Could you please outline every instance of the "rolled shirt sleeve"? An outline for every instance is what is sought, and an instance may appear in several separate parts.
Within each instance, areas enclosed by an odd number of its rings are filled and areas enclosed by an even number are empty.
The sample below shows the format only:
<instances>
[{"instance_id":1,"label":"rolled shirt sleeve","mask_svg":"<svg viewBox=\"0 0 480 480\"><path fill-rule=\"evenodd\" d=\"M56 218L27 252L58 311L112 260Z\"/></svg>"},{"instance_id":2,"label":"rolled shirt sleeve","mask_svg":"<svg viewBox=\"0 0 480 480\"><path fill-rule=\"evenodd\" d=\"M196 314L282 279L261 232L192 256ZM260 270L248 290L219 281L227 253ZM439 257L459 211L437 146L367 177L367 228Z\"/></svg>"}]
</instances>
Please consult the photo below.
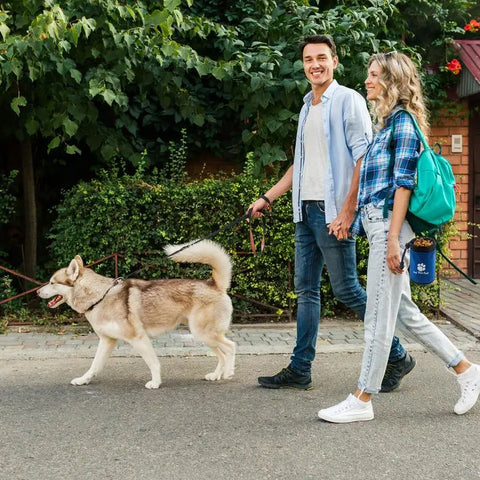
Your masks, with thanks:
<instances>
[{"instance_id":1,"label":"rolled shirt sleeve","mask_svg":"<svg viewBox=\"0 0 480 480\"><path fill-rule=\"evenodd\" d=\"M394 189L402 187L413 190L415 186L416 178L417 165L420 149L420 141L417 134L412 120L408 114L404 112L398 112L395 122L393 136L395 156L394 172L393 179Z\"/></svg>"}]
</instances>

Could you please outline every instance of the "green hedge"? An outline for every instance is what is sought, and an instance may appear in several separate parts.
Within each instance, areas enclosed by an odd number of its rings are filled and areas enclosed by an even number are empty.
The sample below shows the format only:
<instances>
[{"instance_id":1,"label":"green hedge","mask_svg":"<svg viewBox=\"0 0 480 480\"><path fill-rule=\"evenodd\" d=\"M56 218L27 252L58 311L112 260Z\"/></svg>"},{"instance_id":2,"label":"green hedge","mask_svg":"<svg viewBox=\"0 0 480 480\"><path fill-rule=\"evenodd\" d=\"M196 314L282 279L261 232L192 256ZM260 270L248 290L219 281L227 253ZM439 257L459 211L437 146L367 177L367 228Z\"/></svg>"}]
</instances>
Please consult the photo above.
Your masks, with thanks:
<instances>
[{"instance_id":1,"label":"green hedge","mask_svg":"<svg viewBox=\"0 0 480 480\"><path fill-rule=\"evenodd\" d=\"M178 265L166 258L162 250L163 245L180 243L203 237L241 216L249 204L268 189L279 178L273 178L269 181L253 178L249 171L242 174L187 182L180 180L166 180L158 175L145 175L142 171L130 176L115 168L102 172L96 180L80 183L65 194L63 202L57 207L57 217L49 234L51 241L51 257L55 259L56 267L64 266L78 253L87 264L115 252L124 254L124 258L120 263L119 276L126 276L145 265L149 267L135 275L147 278L183 277L208 278L210 269L195 265ZM278 314L294 306L293 268L294 250L294 226L292 222L291 199L287 194L274 202L274 212L265 219L266 246L263 254L254 257L251 253L248 224L246 220L214 237L233 257L234 265L231 292L236 312L243 314L263 312L272 313L271 309L262 309L258 303L278 307ZM340 306L333 297L328 281L324 281L322 287L322 307L324 315L339 313ZM366 239L358 239L358 267L361 281L365 285L368 248ZM429 307L438 305L438 296L434 287L418 289L414 286L414 296ZM113 262L105 262L95 267L97 272L114 276ZM262 237L262 223L257 221L253 228L254 237L258 247Z\"/></svg>"},{"instance_id":2,"label":"green hedge","mask_svg":"<svg viewBox=\"0 0 480 480\"><path fill-rule=\"evenodd\" d=\"M135 275L147 278L181 277L209 278L209 269L196 265L178 265L165 257L161 248L167 244L177 244L204 237L242 215L250 203L269 188L270 183L253 178L247 174L206 179L188 183L140 174L128 175L115 169L101 173L98 179L80 183L65 194L63 202L57 207L57 217L49 234L51 241L51 255L57 266L63 266L79 253L87 264L114 252L126 255L120 263L119 275L125 276L145 265L152 266ZM275 203L274 213L265 220L266 247L262 255L255 256L251 254L248 223L244 221L214 237L234 258L234 267L231 293L286 310L293 295L293 281L288 266L293 258L293 225L291 219L291 204L287 195ZM236 310L246 313L258 311L258 305L234 298ZM94 268L101 273L113 276L113 262L105 262ZM262 223L255 221L253 228L254 238L259 249L262 236Z\"/></svg>"}]
</instances>

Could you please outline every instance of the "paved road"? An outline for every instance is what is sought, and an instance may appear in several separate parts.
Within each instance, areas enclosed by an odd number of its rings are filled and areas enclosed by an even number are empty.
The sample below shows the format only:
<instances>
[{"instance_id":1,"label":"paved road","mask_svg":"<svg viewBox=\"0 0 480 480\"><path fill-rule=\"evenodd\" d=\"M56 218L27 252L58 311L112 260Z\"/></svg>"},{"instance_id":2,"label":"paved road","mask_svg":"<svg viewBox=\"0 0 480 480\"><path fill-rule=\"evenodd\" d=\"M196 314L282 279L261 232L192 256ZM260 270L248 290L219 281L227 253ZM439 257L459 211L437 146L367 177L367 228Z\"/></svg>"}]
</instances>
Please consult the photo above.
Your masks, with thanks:
<instances>
[{"instance_id":1,"label":"paved road","mask_svg":"<svg viewBox=\"0 0 480 480\"><path fill-rule=\"evenodd\" d=\"M455 380L432 354L416 352L418 365L404 381L399 391L380 395L374 401L376 420L352 425L331 425L316 419L317 410L342 400L355 384L361 357L359 353L321 353L315 361L313 380L316 388L307 392L291 390L272 391L256 386L257 375L278 371L289 360L287 355L239 355L234 380L210 383L200 379L215 365L215 359L208 357L167 357L162 359L164 383L159 390L149 391L142 387L148 378L146 368L139 358L113 357L103 373L90 386L74 387L67 382L89 367L90 358L11 359L0 362L0 392L2 440L0 444L0 479L5 480L193 480L227 479L266 480L346 479L368 477L375 479L471 480L480 479L480 464L478 460L480 405L461 418L451 412L458 395ZM479 350L468 353L473 360L480 361Z\"/></svg>"},{"instance_id":2,"label":"paved road","mask_svg":"<svg viewBox=\"0 0 480 480\"><path fill-rule=\"evenodd\" d=\"M308 392L290 390L272 391L256 386L256 376L274 373L287 365L295 340L295 326L234 327L229 336L238 343L237 369L234 379L211 384L201 378L217 364L204 346L196 343L186 330L178 330L154 340L155 350L161 356L163 385L158 391L148 391L143 386L148 379L148 371L142 360L135 357L129 345L122 344L117 347L104 372L89 386L73 387L68 382L88 369L98 341L94 334L49 334L36 332L0 334L0 403L1 407L0 480L199 480L222 479L269 480L349 479L367 476L376 479L471 480L480 479L480 463L478 459L480 404L465 416L457 417L452 410L459 393L455 380L435 357L428 353L409 336L400 334L402 341L417 360L417 367L404 381L399 391L380 395L374 400L375 420L361 424L333 425L318 421L317 410L344 399L354 387L359 370L363 345L363 330L361 322L322 321L313 378L315 388ZM438 325L472 360L480 362L480 343L472 334L442 320Z\"/></svg>"}]
</instances>

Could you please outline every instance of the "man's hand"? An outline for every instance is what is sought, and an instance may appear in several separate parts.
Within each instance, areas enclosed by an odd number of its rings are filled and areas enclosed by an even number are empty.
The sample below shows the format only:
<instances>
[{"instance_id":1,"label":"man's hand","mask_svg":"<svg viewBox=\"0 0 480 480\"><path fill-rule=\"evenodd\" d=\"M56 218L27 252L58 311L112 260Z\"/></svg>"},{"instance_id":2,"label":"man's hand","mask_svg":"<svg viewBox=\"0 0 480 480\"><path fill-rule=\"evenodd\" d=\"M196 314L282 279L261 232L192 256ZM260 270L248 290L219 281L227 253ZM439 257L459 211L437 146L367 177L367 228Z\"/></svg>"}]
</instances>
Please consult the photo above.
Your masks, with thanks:
<instances>
[{"instance_id":1,"label":"man's hand","mask_svg":"<svg viewBox=\"0 0 480 480\"><path fill-rule=\"evenodd\" d=\"M333 234L339 240L344 240L348 239L351 235L349 231L350 227L353 222L355 215L355 211L349 212L342 210L338 216L328 226L329 230L329 234Z\"/></svg>"},{"instance_id":2,"label":"man's hand","mask_svg":"<svg viewBox=\"0 0 480 480\"><path fill-rule=\"evenodd\" d=\"M263 216L263 214L262 210L263 210L268 207L268 203L262 198L259 198L253 203L249 206L246 213L248 213L251 209L251 213L250 217L253 218L257 218ZM247 220L249 220L248 217Z\"/></svg>"}]
</instances>

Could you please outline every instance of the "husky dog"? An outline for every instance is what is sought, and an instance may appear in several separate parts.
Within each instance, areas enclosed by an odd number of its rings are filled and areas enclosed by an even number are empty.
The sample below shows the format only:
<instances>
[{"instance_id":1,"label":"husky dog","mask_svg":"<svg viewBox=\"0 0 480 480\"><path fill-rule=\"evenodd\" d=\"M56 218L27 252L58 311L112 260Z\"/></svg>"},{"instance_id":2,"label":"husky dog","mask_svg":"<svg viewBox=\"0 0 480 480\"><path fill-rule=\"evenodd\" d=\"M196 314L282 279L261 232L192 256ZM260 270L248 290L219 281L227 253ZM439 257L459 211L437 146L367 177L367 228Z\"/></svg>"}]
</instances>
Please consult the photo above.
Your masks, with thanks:
<instances>
[{"instance_id":1,"label":"husky dog","mask_svg":"<svg viewBox=\"0 0 480 480\"><path fill-rule=\"evenodd\" d=\"M217 243L206 240L196 243L165 247L165 252L175 261L207 264L214 268L210 280L180 279L142 280L138 279L116 280L99 275L84 265L80 256L76 255L67 268L63 268L54 273L49 282L38 290L38 295L45 299L54 297L47 305L53 309L66 302L75 311L84 314L99 338L99 343L95 357L88 371L82 376L71 380L72 385L86 385L102 370L113 348L119 340L127 341L142 357L151 371L152 379L144 386L149 389L157 389L161 383L160 364L149 337L153 337L174 329L180 323L188 325L193 335L212 349L219 359L216 370L204 376L206 380L230 379L234 374L235 344L224 336L231 322L232 306L230 298L226 292L230 285L232 264L229 256Z\"/></svg>"}]
</instances>

